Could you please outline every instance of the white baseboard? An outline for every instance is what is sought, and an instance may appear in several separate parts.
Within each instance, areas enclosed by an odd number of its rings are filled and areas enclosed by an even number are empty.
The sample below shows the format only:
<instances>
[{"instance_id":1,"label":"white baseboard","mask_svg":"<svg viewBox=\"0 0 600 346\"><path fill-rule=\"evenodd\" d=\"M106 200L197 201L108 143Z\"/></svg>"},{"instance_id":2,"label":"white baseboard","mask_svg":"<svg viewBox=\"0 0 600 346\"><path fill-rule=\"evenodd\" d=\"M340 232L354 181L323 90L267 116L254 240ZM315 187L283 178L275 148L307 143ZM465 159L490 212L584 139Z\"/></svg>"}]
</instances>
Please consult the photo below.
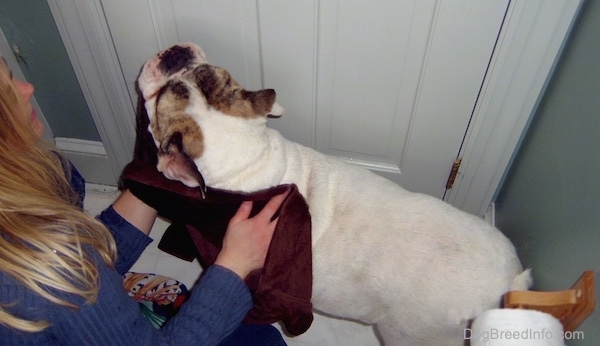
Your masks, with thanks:
<instances>
[{"instance_id":1,"label":"white baseboard","mask_svg":"<svg viewBox=\"0 0 600 346\"><path fill-rule=\"evenodd\" d=\"M113 194L117 192L118 188L115 186L106 185L102 184L90 183L86 183L86 191L88 192L92 192L109 194Z\"/></svg>"},{"instance_id":2,"label":"white baseboard","mask_svg":"<svg viewBox=\"0 0 600 346\"><path fill-rule=\"evenodd\" d=\"M90 154L104 156L108 156L102 142L71 138L57 137L56 136L55 141L56 146L64 152L73 152Z\"/></svg>"},{"instance_id":3,"label":"white baseboard","mask_svg":"<svg viewBox=\"0 0 600 346\"><path fill-rule=\"evenodd\" d=\"M112 166L102 142L70 138L56 137L55 144L78 169L88 183L113 186L116 186L118 177L115 176Z\"/></svg>"},{"instance_id":4,"label":"white baseboard","mask_svg":"<svg viewBox=\"0 0 600 346\"><path fill-rule=\"evenodd\" d=\"M484 219L493 226L495 227L495 203L491 203L488 208L484 214Z\"/></svg>"}]
</instances>

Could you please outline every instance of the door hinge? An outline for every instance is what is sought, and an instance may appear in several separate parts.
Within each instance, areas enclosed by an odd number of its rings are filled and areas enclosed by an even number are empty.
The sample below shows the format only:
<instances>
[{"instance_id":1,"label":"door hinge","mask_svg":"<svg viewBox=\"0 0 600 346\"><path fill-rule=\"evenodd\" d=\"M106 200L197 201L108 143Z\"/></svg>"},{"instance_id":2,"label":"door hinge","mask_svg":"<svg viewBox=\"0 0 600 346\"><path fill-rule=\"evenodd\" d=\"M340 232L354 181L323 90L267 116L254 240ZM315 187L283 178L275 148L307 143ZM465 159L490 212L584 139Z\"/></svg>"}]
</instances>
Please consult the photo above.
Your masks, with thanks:
<instances>
[{"instance_id":1,"label":"door hinge","mask_svg":"<svg viewBox=\"0 0 600 346\"><path fill-rule=\"evenodd\" d=\"M462 161L462 158L457 158L454 162L446 184L446 188L447 190L452 188L454 184L457 175Z\"/></svg>"}]
</instances>

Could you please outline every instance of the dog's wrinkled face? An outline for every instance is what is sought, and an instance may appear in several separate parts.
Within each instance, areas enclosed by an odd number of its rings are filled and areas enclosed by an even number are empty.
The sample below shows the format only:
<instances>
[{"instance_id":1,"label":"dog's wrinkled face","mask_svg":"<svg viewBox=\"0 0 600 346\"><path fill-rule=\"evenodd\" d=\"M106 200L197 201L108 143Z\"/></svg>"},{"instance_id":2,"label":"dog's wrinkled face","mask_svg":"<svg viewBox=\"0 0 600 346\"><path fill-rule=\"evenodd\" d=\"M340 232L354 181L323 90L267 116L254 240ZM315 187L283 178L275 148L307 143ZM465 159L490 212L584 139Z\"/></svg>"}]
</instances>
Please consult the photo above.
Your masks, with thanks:
<instances>
[{"instance_id":1,"label":"dog's wrinkled face","mask_svg":"<svg viewBox=\"0 0 600 346\"><path fill-rule=\"evenodd\" d=\"M161 52L146 62L138 79L138 84L143 96L150 123L149 128L158 149L158 168L167 178L180 181L190 187L199 186L204 193L204 179L193 161L202 156L204 149L204 138L198 119L203 113L216 112L224 116L248 119L263 117L280 117L284 110L275 100L276 96L274 89L268 89L257 91L247 91L224 69L208 64L204 53L198 46L189 43L179 44Z\"/></svg>"}]
</instances>

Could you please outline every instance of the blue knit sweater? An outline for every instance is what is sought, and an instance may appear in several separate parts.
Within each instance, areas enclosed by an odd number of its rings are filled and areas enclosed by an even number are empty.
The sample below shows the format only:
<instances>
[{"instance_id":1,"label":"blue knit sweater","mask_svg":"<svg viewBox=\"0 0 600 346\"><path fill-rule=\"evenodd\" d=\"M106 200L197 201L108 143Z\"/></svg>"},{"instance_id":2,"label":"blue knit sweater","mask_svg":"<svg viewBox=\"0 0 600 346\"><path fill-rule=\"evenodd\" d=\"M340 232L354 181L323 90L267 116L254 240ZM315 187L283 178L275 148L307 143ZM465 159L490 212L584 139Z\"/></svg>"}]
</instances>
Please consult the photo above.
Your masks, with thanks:
<instances>
[{"instance_id":1,"label":"blue knit sweater","mask_svg":"<svg viewBox=\"0 0 600 346\"><path fill-rule=\"evenodd\" d=\"M100 281L97 301L92 304L85 303L81 298L66 294L61 295L80 307L76 310L55 305L17 282L0 270L0 304L4 310L16 316L30 320L46 320L52 325L40 333L28 333L14 330L0 324L0 344L5 345L176 345L214 345L237 328L253 304L248 288L238 276L224 267L213 266L204 271L202 277L192 291L191 296L178 313L160 330L154 329L142 314L137 303L127 295L122 285L123 279L121 275L131 267L151 240L109 207L98 217L114 235L118 249L118 260L114 269L102 264L97 253L92 252L92 256L97 259Z\"/></svg>"}]
</instances>

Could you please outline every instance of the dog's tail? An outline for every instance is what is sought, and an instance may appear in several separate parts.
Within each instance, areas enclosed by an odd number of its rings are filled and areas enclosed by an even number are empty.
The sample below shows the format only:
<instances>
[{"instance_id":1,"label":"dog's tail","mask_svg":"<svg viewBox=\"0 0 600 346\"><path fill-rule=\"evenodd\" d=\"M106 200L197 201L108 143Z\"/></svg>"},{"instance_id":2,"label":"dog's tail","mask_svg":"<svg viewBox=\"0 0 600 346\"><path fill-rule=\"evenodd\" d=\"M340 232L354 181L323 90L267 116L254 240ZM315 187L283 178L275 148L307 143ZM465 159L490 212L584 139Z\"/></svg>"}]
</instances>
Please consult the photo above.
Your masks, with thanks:
<instances>
[{"instance_id":1,"label":"dog's tail","mask_svg":"<svg viewBox=\"0 0 600 346\"><path fill-rule=\"evenodd\" d=\"M530 268L528 268L516 276L515 277L512 282L510 288L511 291L520 290L528 290L531 286L533 282L533 281Z\"/></svg>"}]
</instances>

